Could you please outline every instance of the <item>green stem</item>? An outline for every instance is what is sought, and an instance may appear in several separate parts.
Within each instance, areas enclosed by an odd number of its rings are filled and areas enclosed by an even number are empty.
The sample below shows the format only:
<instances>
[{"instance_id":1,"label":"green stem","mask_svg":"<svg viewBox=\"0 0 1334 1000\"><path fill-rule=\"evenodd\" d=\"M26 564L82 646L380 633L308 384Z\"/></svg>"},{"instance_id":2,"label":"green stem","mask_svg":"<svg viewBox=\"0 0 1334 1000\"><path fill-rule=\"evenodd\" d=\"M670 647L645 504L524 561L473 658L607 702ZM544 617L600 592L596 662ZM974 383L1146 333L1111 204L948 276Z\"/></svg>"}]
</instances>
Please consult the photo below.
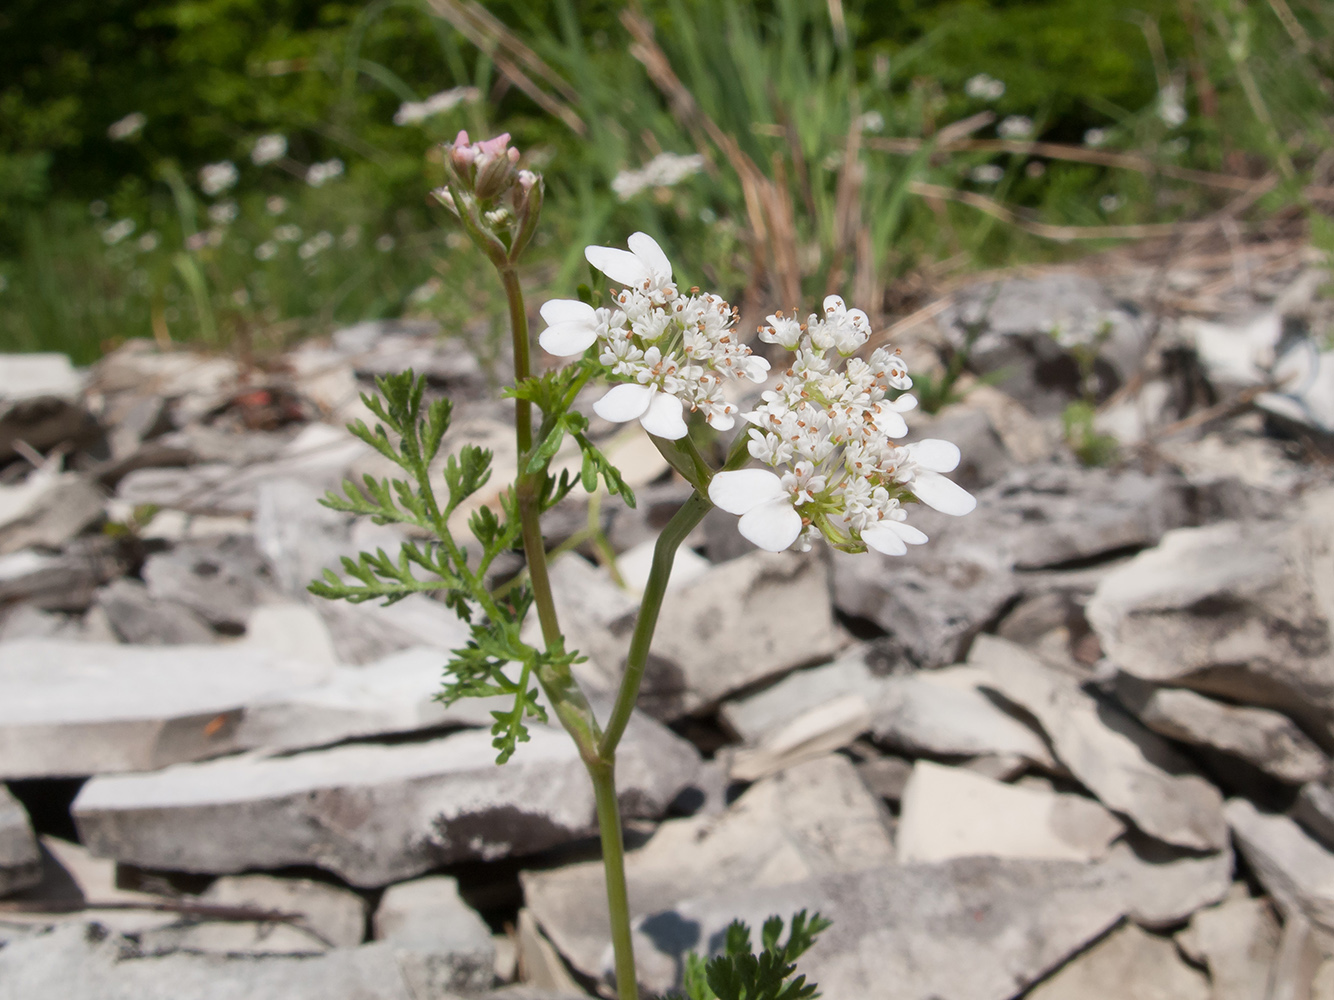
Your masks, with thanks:
<instances>
[{"instance_id":1,"label":"green stem","mask_svg":"<svg viewBox=\"0 0 1334 1000\"><path fill-rule=\"evenodd\" d=\"M638 1000L637 976L633 947L624 859L624 845L614 777L614 756L588 768L595 790L596 808L600 831L611 933L615 960L616 988L619 1000Z\"/></svg>"},{"instance_id":2,"label":"green stem","mask_svg":"<svg viewBox=\"0 0 1334 1000\"><path fill-rule=\"evenodd\" d=\"M656 543L650 572L631 642L625 670L612 713L604 730L599 747L599 755L605 759L612 759L633 711L642 681L653 636L657 623L677 549L712 507L708 499L697 490L675 514L661 533Z\"/></svg>"}]
</instances>

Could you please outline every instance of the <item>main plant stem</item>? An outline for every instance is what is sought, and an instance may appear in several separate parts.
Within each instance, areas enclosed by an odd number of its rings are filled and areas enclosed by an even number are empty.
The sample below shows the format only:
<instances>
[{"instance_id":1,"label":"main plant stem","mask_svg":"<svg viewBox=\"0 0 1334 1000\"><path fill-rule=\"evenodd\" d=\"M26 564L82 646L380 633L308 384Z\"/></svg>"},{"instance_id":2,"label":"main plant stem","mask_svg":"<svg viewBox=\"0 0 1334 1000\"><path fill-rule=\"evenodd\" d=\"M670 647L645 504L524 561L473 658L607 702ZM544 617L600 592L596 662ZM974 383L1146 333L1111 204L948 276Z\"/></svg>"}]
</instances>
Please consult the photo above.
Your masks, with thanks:
<instances>
[{"instance_id":1,"label":"main plant stem","mask_svg":"<svg viewBox=\"0 0 1334 1000\"><path fill-rule=\"evenodd\" d=\"M699 490L708 469L692 447L685 452L692 460L687 466L698 489L668 523L658 538L622 681L606 729L600 732L587 702L571 676L538 675L563 725L575 740L594 787L597 819L600 833L619 1000L639 1000L625 868L625 850L615 780L616 749L633 713L677 549L712 506ZM547 649L564 648L552 593L537 497L545 470L529 473L526 466L533 447L532 403L516 398L516 441L520 465L516 493L530 583ZM531 356L527 318L517 274L511 267L500 268L510 310L516 384L531 376Z\"/></svg>"}]
</instances>

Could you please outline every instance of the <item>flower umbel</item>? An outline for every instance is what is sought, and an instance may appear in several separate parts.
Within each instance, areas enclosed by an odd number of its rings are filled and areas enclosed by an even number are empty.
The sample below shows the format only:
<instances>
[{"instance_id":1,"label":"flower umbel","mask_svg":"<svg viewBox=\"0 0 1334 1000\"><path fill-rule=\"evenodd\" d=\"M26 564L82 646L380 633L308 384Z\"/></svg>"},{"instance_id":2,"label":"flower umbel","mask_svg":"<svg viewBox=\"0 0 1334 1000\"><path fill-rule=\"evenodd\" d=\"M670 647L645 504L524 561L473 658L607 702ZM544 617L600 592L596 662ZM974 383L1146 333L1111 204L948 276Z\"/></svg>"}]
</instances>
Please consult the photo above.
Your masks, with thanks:
<instances>
[{"instance_id":1,"label":"flower umbel","mask_svg":"<svg viewBox=\"0 0 1334 1000\"><path fill-rule=\"evenodd\" d=\"M716 430L732 429L739 408L723 396L727 381L745 378L757 383L766 379L769 363L751 352L735 333L736 311L721 297L693 289L684 295L673 282L671 263L654 239L643 233L635 233L628 239L629 251L593 245L584 252L590 263L624 288L614 296L614 308L596 308L575 300L551 300L540 310L549 327L540 334L539 343L550 354L563 357L576 356L600 342L600 361L625 383L616 385L593 406L602 418L619 423L637 419L651 434L674 441L686 436L685 409L700 411Z\"/></svg>"},{"instance_id":2,"label":"flower umbel","mask_svg":"<svg viewBox=\"0 0 1334 1000\"><path fill-rule=\"evenodd\" d=\"M928 439L902 446L894 442L908 433L902 414L917 405L900 353L878 347L867 360L852 356L871 336L867 315L832 294L824 300L824 316L811 315L805 324L781 313L768 317L770 325L760 329L761 340L782 345L796 354L792 365L745 419L754 426L749 430L749 454L774 470L748 469L716 473L710 483L709 498L716 506L740 516L740 533L761 548L779 552L799 541L805 550L817 532L844 551L863 551L868 547L892 556L906 553L907 545L927 542L926 534L907 524L904 503L921 502L950 515L964 515L975 507L975 498L941 474L958 467L959 448L943 440ZM848 360L840 368L826 356L831 349Z\"/></svg>"}]
</instances>

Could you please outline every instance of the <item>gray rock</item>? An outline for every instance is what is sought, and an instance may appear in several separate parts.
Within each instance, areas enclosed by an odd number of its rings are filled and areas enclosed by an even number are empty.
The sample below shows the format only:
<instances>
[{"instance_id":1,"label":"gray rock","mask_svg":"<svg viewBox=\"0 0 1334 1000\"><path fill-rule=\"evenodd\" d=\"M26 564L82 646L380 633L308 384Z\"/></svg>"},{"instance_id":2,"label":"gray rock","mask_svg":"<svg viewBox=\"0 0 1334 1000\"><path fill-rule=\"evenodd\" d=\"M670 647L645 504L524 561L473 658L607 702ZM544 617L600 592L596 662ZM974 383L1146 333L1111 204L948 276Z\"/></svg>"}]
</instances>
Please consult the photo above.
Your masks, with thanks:
<instances>
[{"instance_id":1,"label":"gray rock","mask_svg":"<svg viewBox=\"0 0 1334 1000\"><path fill-rule=\"evenodd\" d=\"M914 421L912 430L915 438L941 438L955 443L963 454L960 464L950 477L970 492L994 483L1009 471L1013 463L987 412L966 401L945 408L938 414L931 416L923 415Z\"/></svg>"},{"instance_id":2,"label":"gray rock","mask_svg":"<svg viewBox=\"0 0 1334 1000\"><path fill-rule=\"evenodd\" d=\"M1226 897L1234 878L1234 859L1230 849L1206 855L1179 852L1146 838L1133 838L1133 842L1117 842L1102 865L1119 876L1127 916L1142 926L1155 930L1164 930L1178 926L1200 908L1215 904Z\"/></svg>"},{"instance_id":3,"label":"gray rock","mask_svg":"<svg viewBox=\"0 0 1334 1000\"><path fill-rule=\"evenodd\" d=\"M460 898L456 879L446 876L433 876L391 886L385 891L374 917L374 940L389 942L395 948L399 964L416 996L435 996L452 991L474 992L490 987L493 981L496 949L489 926Z\"/></svg>"},{"instance_id":4,"label":"gray rock","mask_svg":"<svg viewBox=\"0 0 1334 1000\"><path fill-rule=\"evenodd\" d=\"M1215 1000L1250 1000L1264 996L1281 931L1267 900L1248 898L1243 894L1228 899L1216 906L1203 909L1192 915L1188 928L1176 937L1186 955L1208 968Z\"/></svg>"},{"instance_id":5,"label":"gray rock","mask_svg":"<svg viewBox=\"0 0 1334 1000\"><path fill-rule=\"evenodd\" d=\"M69 923L0 948L0 1000L30 1000L34 997L59 997L63 1000L214 1000L293 1000L298 997L317 997L321 1000L415 1000L399 972L391 947L380 944L333 950L322 956L238 958L177 952L162 956L142 956L132 939L112 932L98 923Z\"/></svg>"},{"instance_id":6,"label":"gray rock","mask_svg":"<svg viewBox=\"0 0 1334 1000\"><path fill-rule=\"evenodd\" d=\"M182 604L212 625L238 632L243 628L249 615L270 589L264 585L264 564L248 538L225 538L209 546L199 543L180 545L170 551L150 556L143 566L142 576L153 599Z\"/></svg>"},{"instance_id":7,"label":"gray rock","mask_svg":"<svg viewBox=\"0 0 1334 1000\"><path fill-rule=\"evenodd\" d=\"M1159 736L1084 691L1074 678L1058 673L1016 645L986 635L975 642L969 661L988 670L991 687L1011 702L1033 715L1043 728L1058 759L1108 807L1129 817L1141 830L1167 843L1198 850L1218 850L1228 844L1220 793L1192 770L1188 762Z\"/></svg>"},{"instance_id":8,"label":"gray rock","mask_svg":"<svg viewBox=\"0 0 1334 1000\"><path fill-rule=\"evenodd\" d=\"M258 651L238 646L135 647L52 640L21 640L0 645L0 744L0 779L71 776L154 769L246 748L236 734L246 706L312 683L320 672L298 662L277 660Z\"/></svg>"},{"instance_id":9,"label":"gray rock","mask_svg":"<svg viewBox=\"0 0 1334 1000\"><path fill-rule=\"evenodd\" d=\"M1226 816L1240 850L1261 882L1274 898L1286 917L1292 914L1301 914L1326 931L1334 931L1334 855L1306 835L1294 821L1285 816L1261 812L1246 799L1230 799L1226 806Z\"/></svg>"},{"instance_id":10,"label":"gray rock","mask_svg":"<svg viewBox=\"0 0 1334 1000\"><path fill-rule=\"evenodd\" d=\"M40 451L64 442L88 437L96 431L96 422L78 401L85 381L84 376L74 370L67 356L51 353L0 355L0 462L16 455L15 445L19 440Z\"/></svg>"},{"instance_id":11,"label":"gray rock","mask_svg":"<svg viewBox=\"0 0 1334 1000\"><path fill-rule=\"evenodd\" d=\"M150 504L197 514L253 514L257 508L259 488L266 482L283 478L296 478L309 482L323 490L338 488L354 463L369 452L369 446L349 435L345 430L322 424L308 424L273 460L255 463L242 468L226 463L201 464L182 469L150 468L131 472L120 481L116 493L120 499L133 504Z\"/></svg>"},{"instance_id":12,"label":"gray rock","mask_svg":"<svg viewBox=\"0 0 1334 1000\"><path fill-rule=\"evenodd\" d=\"M356 372L363 377L394 374L410 369L434 383L455 389L462 385L483 383L483 373L475 351L463 338L443 336L438 324L428 321L406 320L368 320L334 332L332 341L336 350L345 355L351 355Z\"/></svg>"},{"instance_id":13,"label":"gray rock","mask_svg":"<svg viewBox=\"0 0 1334 1000\"><path fill-rule=\"evenodd\" d=\"M1120 307L1094 278L1068 273L1054 273L1032 278L1017 278L974 285L960 291L937 322L956 348L967 349L970 368L981 373L1005 373L1001 388L1042 415L1057 414L1068 401L1080 394L1079 367L1068 346L1072 340L1090 340L1104 323L1109 324L1108 336L1101 349L1095 373L1101 389L1108 392L1134 373L1148 341L1137 319Z\"/></svg>"},{"instance_id":14,"label":"gray rock","mask_svg":"<svg viewBox=\"0 0 1334 1000\"><path fill-rule=\"evenodd\" d=\"M219 638L205 621L184 604L172 600L153 597L143 583L129 579L119 579L105 586L97 593L96 604L106 616L116 634L126 643L140 645L164 645L207 644Z\"/></svg>"},{"instance_id":15,"label":"gray rock","mask_svg":"<svg viewBox=\"0 0 1334 1000\"><path fill-rule=\"evenodd\" d=\"M1315 980L1321 969L1324 948L1319 929L1301 913L1295 911L1285 917L1278 948L1272 967L1266 996L1267 1000L1322 1000L1315 991Z\"/></svg>"},{"instance_id":16,"label":"gray rock","mask_svg":"<svg viewBox=\"0 0 1334 1000\"><path fill-rule=\"evenodd\" d=\"M1292 810L1292 816L1310 833L1327 847L1334 848L1334 790L1327 779L1324 781L1310 782L1302 787Z\"/></svg>"},{"instance_id":17,"label":"gray rock","mask_svg":"<svg viewBox=\"0 0 1334 1000\"><path fill-rule=\"evenodd\" d=\"M678 983L685 953L693 949L712 951L720 945L726 925L738 917L755 929L772 914L790 915L799 910L816 911L834 921L812 950L801 958L800 968L828 1000L947 998L954 1000L1009 1000L1122 919L1125 909L1122 876L1097 864L967 857L939 864L885 865L852 872L838 872L791 884L754 889L731 889L721 894L692 899L637 919L635 942L642 984L659 991Z\"/></svg>"},{"instance_id":18,"label":"gray rock","mask_svg":"<svg viewBox=\"0 0 1334 1000\"><path fill-rule=\"evenodd\" d=\"M352 948L363 942L368 908L364 898L345 889L308 879L252 875L225 876L215 881L200 897L201 902L222 906L241 907L299 916L295 921L211 921L206 918L193 918L140 935L140 948L144 953L163 954L176 950L235 955L321 954L333 948Z\"/></svg>"},{"instance_id":19,"label":"gray rock","mask_svg":"<svg viewBox=\"0 0 1334 1000\"><path fill-rule=\"evenodd\" d=\"M46 465L32 472L23 483L16 485L0 485L0 554L12 553L28 547L58 548L102 516L104 500L97 488L80 474L59 472L59 461L48 461Z\"/></svg>"},{"instance_id":20,"label":"gray rock","mask_svg":"<svg viewBox=\"0 0 1334 1000\"><path fill-rule=\"evenodd\" d=\"M42 610L83 611L89 606L99 585L123 572L124 567L107 538L75 538L59 555L27 550L0 557L0 605L26 600Z\"/></svg>"},{"instance_id":21,"label":"gray rock","mask_svg":"<svg viewBox=\"0 0 1334 1000\"><path fill-rule=\"evenodd\" d=\"M1267 709L1228 705L1186 689L1161 688L1121 673L1117 679L1116 696L1149 728L1160 734L1192 745L1209 747L1243 760L1281 781L1296 785L1313 780L1325 774L1329 762L1319 748L1286 716Z\"/></svg>"},{"instance_id":22,"label":"gray rock","mask_svg":"<svg viewBox=\"0 0 1334 1000\"><path fill-rule=\"evenodd\" d=\"M511 762L496 768L489 732L469 731L421 742L389 745L354 744L278 757L243 756L174 767L153 773L97 777L84 786L72 808L82 841L98 854L149 868L216 873L316 864L363 888L384 885L454 861L495 858L529 853L591 834L595 827L592 788L572 742L563 732L537 726ZM660 787L641 788L626 780L621 790L630 802L669 802L681 789L672 785L670 768ZM633 759L637 743L631 735L621 749L623 758ZM626 776L644 772L633 764L625 768Z\"/></svg>"},{"instance_id":23,"label":"gray rock","mask_svg":"<svg viewBox=\"0 0 1334 1000\"><path fill-rule=\"evenodd\" d=\"M9 792L6 786L0 783L0 897L36 884L42 879L41 857L29 818L21 803Z\"/></svg>"},{"instance_id":24,"label":"gray rock","mask_svg":"<svg viewBox=\"0 0 1334 1000\"><path fill-rule=\"evenodd\" d=\"M668 720L705 709L731 693L806 664L830 658L839 641L828 597L828 574L821 561L796 554L756 551L712 568L708 573L669 592L665 598L639 699L639 706L657 718ZM569 645L589 654L606 688L618 681L638 611L637 601L614 586L606 575L573 556L552 563L552 581Z\"/></svg>"},{"instance_id":25,"label":"gray rock","mask_svg":"<svg viewBox=\"0 0 1334 1000\"><path fill-rule=\"evenodd\" d=\"M1307 495L1299 514L1289 525L1227 522L1169 533L1157 548L1143 553L1104 579L1086 610L1107 655L1124 672L1156 683L1190 687L1244 704L1276 708L1290 715L1323 744L1334 740L1334 596L1326 583L1334 574L1334 494L1327 490Z\"/></svg>"},{"instance_id":26,"label":"gray rock","mask_svg":"<svg viewBox=\"0 0 1334 1000\"><path fill-rule=\"evenodd\" d=\"M516 939L517 966L520 977L534 989L544 994L573 995L584 995L549 939L542 932L531 911L525 908L518 912Z\"/></svg>"},{"instance_id":27,"label":"gray rock","mask_svg":"<svg viewBox=\"0 0 1334 1000\"><path fill-rule=\"evenodd\" d=\"M735 780L754 781L804 762L822 757L850 744L872 727L869 706L861 695L851 694L824 703L809 710L777 731L766 736L757 746L740 748L732 755L730 773Z\"/></svg>"},{"instance_id":28,"label":"gray rock","mask_svg":"<svg viewBox=\"0 0 1334 1000\"><path fill-rule=\"evenodd\" d=\"M902 862L934 862L972 856L1089 861L1105 856L1112 841L1124 832L1124 825L1096 802L1081 796L1009 785L957 768L919 760L904 791L896 834L897 857Z\"/></svg>"},{"instance_id":29,"label":"gray rock","mask_svg":"<svg viewBox=\"0 0 1334 1000\"><path fill-rule=\"evenodd\" d=\"M871 646L860 645L845 652L832 662L821 666L796 671L757 693L726 701L719 706L719 718L728 729L747 744L755 744L794 721L811 708L848 695L860 695L871 704L877 700L888 673L888 666Z\"/></svg>"},{"instance_id":30,"label":"gray rock","mask_svg":"<svg viewBox=\"0 0 1334 1000\"><path fill-rule=\"evenodd\" d=\"M847 759L832 756L800 765L753 785L720 816L699 816L665 822L644 846L627 854L626 864L632 914L639 916L668 909L689 896L719 891L729 885L734 892L892 861L893 852L880 805L865 789ZM578 972L598 977L610 950L601 863L591 862L521 875L527 905L558 949Z\"/></svg>"},{"instance_id":31,"label":"gray rock","mask_svg":"<svg viewBox=\"0 0 1334 1000\"><path fill-rule=\"evenodd\" d=\"M71 400L78 397L87 378L75 369L67 355L54 352L0 353L0 400L18 400L49 396Z\"/></svg>"},{"instance_id":32,"label":"gray rock","mask_svg":"<svg viewBox=\"0 0 1334 1000\"><path fill-rule=\"evenodd\" d=\"M1170 939L1149 935L1132 923L1118 929L1064 966L1028 994L1028 1000L1211 1000L1210 985L1205 976L1182 961Z\"/></svg>"},{"instance_id":33,"label":"gray rock","mask_svg":"<svg viewBox=\"0 0 1334 1000\"><path fill-rule=\"evenodd\" d=\"M891 756L862 761L856 764L857 773L867 788L873 795L891 802L899 802L913 770L913 764L905 759Z\"/></svg>"}]
</instances>

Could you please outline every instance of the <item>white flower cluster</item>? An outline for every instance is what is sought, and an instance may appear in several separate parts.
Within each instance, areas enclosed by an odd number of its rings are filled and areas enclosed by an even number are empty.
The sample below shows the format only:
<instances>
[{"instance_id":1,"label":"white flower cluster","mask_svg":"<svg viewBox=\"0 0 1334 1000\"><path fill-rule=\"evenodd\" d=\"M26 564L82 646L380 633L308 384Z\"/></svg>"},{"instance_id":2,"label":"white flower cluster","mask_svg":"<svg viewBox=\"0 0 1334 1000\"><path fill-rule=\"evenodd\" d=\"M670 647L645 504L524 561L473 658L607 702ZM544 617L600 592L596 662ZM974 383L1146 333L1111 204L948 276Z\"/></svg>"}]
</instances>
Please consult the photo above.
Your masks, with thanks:
<instances>
[{"instance_id":1,"label":"white flower cluster","mask_svg":"<svg viewBox=\"0 0 1334 1000\"><path fill-rule=\"evenodd\" d=\"M754 425L749 432L749 454L782 474L758 469L719 472L712 479L708 494L715 505L740 516L740 533L761 548L778 552L799 541L804 550L818 532L838 547L860 550L864 545L887 554L904 554L907 545L924 543L928 536L905 522L904 500L918 500L948 514L963 515L974 509L975 498L942 475L958 466L959 449L947 441L928 439L901 447L894 442L908 433L902 413L916 407L916 398L905 393L891 400L890 393L909 389L912 384L899 353L881 346L866 359L851 356L866 344L871 332L866 314L833 294L824 300L824 316L811 315L805 324L781 313L768 317L771 326L760 328L760 338L795 352L794 362L746 420ZM831 350L848 360L840 367L828 355Z\"/></svg>"},{"instance_id":2,"label":"white flower cluster","mask_svg":"<svg viewBox=\"0 0 1334 1000\"><path fill-rule=\"evenodd\" d=\"M461 86L437 93L420 102L406 102L401 104L393 118L394 124L400 126L419 123L437 115L445 113L463 103L472 103L480 100L481 94L475 86Z\"/></svg>"},{"instance_id":3,"label":"white flower cluster","mask_svg":"<svg viewBox=\"0 0 1334 1000\"><path fill-rule=\"evenodd\" d=\"M965 83L964 87L966 95L976 100L995 101L1005 94L1006 87L1005 83L985 73L979 73L968 79Z\"/></svg>"},{"instance_id":4,"label":"white flower cluster","mask_svg":"<svg viewBox=\"0 0 1334 1000\"><path fill-rule=\"evenodd\" d=\"M726 381L744 378L759 383L767 377L769 362L753 354L735 333L735 311L716 294L681 293L673 282L671 264L657 243L643 232L629 237L630 251L593 245L584 252L590 263L624 288L614 297L614 308L596 308L576 300L550 300L540 310L549 327L538 338L543 349L560 357L576 356L600 342L600 360L617 376L629 380L616 385L594 405L595 412L609 421L622 422L638 419L649 433L673 441L686 436L684 409L699 410L716 430L733 428L738 408L723 397Z\"/></svg>"}]
</instances>

